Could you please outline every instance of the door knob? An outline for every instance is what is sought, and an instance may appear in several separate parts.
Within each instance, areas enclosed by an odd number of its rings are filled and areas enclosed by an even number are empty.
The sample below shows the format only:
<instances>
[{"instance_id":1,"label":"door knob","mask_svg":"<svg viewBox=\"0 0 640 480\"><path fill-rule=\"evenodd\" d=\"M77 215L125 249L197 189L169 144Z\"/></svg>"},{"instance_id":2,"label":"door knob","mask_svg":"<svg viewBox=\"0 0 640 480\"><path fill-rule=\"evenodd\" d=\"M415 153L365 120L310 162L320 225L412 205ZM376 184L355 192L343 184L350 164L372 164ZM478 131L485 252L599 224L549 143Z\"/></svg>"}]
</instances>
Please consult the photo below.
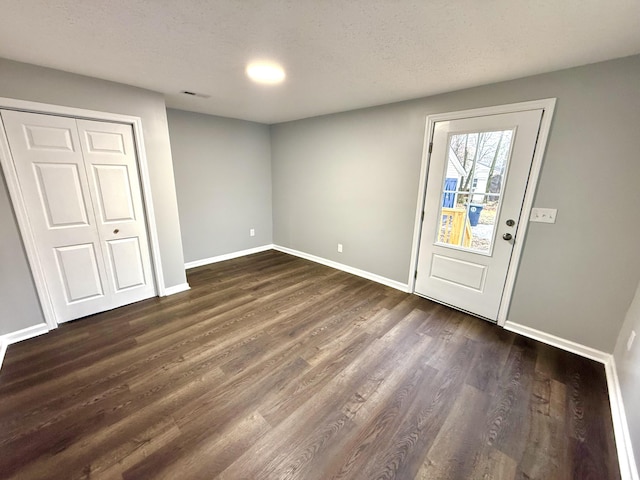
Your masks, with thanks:
<instances>
[{"instance_id":1,"label":"door knob","mask_svg":"<svg viewBox=\"0 0 640 480\"><path fill-rule=\"evenodd\" d=\"M508 233L504 233L502 237L503 239L508 241L512 239L513 238L512 234Z\"/></svg>"},{"instance_id":2,"label":"door knob","mask_svg":"<svg viewBox=\"0 0 640 480\"><path fill-rule=\"evenodd\" d=\"M115 229L113 232L114 234L118 234L119 233L119 229Z\"/></svg>"}]
</instances>

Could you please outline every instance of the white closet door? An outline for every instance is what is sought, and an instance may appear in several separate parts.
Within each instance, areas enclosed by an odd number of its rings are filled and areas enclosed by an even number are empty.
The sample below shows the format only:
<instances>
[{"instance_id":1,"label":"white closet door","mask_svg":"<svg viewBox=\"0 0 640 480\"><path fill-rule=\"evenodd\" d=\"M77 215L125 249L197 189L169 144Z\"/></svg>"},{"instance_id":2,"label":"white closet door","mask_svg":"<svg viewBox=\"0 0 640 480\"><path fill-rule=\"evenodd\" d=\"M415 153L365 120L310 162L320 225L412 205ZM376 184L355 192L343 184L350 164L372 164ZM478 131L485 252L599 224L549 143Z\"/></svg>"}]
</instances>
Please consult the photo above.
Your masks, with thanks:
<instances>
[{"instance_id":1,"label":"white closet door","mask_svg":"<svg viewBox=\"0 0 640 480\"><path fill-rule=\"evenodd\" d=\"M115 124L96 121L78 120L77 123L88 176L89 189L95 210L96 222L113 298L112 308L153 296L155 291L152 279L151 261L133 138L131 125Z\"/></svg>"},{"instance_id":2,"label":"white closet door","mask_svg":"<svg viewBox=\"0 0 640 480\"><path fill-rule=\"evenodd\" d=\"M110 308L110 290L96 226L94 211L88 187L87 177L75 119L12 111L2 111L2 116L18 178L37 246L38 255L45 277L50 296L59 322L67 321Z\"/></svg>"},{"instance_id":3,"label":"white closet door","mask_svg":"<svg viewBox=\"0 0 640 480\"><path fill-rule=\"evenodd\" d=\"M35 239L39 262L42 269L58 322L64 322L153 296L154 292L146 236L130 235L110 254L105 250L113 236L101 236L103 228L102 212L109 212L110 218L122 209L122 204L139 202L130 208L137 222L143 220L139 186L136 191L139 198L122 200L122 192L116 192L113 184L118 182L117 175L105 175L104 185L111 193L100 196L95 189L100 188L93 179L94 163L86 160L78 130L77 120L70 118L2 110L1 114L30 223ZM108 263L115 257L116 266L128 261L132 267L119 271L121 277L116 277L114 268ZM88 150L104 149L107 142L97 138ZM122 143L133 145L130 128L128 141L123 133ZM82 135L89 138L86 127ZM138 182L136 169L135 177L131 182ZM100 206L94 202L105 200ZM131 194L131 186L126 193Z\"/></svg>"}]
</instances>

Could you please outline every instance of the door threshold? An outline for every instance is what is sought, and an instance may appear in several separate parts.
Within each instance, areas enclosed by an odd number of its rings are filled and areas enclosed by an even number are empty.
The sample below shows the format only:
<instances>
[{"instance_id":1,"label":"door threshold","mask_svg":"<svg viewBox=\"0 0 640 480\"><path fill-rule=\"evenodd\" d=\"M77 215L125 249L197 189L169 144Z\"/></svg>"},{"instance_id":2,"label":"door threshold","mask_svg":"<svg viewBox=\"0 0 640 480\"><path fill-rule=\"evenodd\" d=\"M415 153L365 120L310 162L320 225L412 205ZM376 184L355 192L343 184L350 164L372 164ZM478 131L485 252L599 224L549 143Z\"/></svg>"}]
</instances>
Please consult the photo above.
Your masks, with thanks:
<instances>
[{"instance_id":1,"label":"door threshold","mask_svg":"<svg viewBox=\"0 0 640 480\"><path fill-rule=\"evenodd\" d=\"M414 295L424 298L440 305L448 307L452 309L469 315L475 317L493 324L497 324L497 320L496 320L476 314L476 313L468 311L458 307L427 296L416 292L413 292Z\"/></svg>"}]
</instances>

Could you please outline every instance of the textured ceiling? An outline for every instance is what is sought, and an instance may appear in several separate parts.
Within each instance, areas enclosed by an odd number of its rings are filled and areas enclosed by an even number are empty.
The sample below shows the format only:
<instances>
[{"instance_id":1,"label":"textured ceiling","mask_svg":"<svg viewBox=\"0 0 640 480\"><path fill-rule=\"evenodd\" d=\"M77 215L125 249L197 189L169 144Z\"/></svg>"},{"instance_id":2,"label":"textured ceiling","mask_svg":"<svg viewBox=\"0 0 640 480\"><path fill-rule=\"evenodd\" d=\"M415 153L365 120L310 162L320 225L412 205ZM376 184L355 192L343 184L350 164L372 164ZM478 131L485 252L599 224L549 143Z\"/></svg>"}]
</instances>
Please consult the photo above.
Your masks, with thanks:
<instances>
[{"instance_id":1,"label":"textured ceiling","mask_svg":"<svg viewBox=\"0 0 640 480\"><path fill-rule=\"evenodd\" d=\"M142 87L164 93L170 107L262 122L272 123L403 100L640 53L640 0L630 0L154 0L0 0L0 56L12 59ZM259 58L279 61L287 71L287 80L280 86L260 86L251 83L243 74L246 63ZM183 89L209 95L209 99L191 98L179 94Z\"/></svg>"}]
</instances>

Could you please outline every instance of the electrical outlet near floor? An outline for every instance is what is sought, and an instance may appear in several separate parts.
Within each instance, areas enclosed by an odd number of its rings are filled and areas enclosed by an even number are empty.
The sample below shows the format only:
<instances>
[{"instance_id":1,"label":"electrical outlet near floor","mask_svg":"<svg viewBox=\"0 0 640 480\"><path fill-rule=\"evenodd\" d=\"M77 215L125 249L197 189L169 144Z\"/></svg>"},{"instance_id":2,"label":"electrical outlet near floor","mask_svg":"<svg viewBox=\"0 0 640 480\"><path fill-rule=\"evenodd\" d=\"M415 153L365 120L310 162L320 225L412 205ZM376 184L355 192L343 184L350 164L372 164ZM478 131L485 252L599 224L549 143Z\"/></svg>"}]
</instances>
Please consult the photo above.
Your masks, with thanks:
<instances>
[{"instance_id":1,"label":"electrical outlet near floor","mask_svg":"<svg viewBox=\"0 0 640 480\"><path fill-rule=\"evenodd\" d=\"M633 330L632 330L629 336L627 343L627 350L630 351L631 349L636 336L636 332Z\"/></svg>"},{"instance_id":2,"label":"electrical outlet near floor","mask_svg":"<svg viewBox=\"0 0 640 480\"><path fill-rule=\"evenodd\" d=\"M250 235L251 237L255 236L255 229L251 228L253 229L250 229Z\"/></svg>"},{"instance_id":3,"label":"electrical outlet near floor","mask_svg":"<svg viewBox=\"0 0 640 480\"><path fill-rule=\"evenodd\" d=\"M532 208L530 217L530 221L532 222L551 223L555 223L557 213L557 209L547 208Z\"/></svg>"},{"instance_id":4,"label":"electrical outlet near floor","mask_svg":"<svg viewBox=\"0 0 640 480\"><path fill-rule=\"evenodd\" d=\"M343 245L340 243L337 244L337 249L338 253L342 253L343 251Z\"/></svg>"}]
</instances>

